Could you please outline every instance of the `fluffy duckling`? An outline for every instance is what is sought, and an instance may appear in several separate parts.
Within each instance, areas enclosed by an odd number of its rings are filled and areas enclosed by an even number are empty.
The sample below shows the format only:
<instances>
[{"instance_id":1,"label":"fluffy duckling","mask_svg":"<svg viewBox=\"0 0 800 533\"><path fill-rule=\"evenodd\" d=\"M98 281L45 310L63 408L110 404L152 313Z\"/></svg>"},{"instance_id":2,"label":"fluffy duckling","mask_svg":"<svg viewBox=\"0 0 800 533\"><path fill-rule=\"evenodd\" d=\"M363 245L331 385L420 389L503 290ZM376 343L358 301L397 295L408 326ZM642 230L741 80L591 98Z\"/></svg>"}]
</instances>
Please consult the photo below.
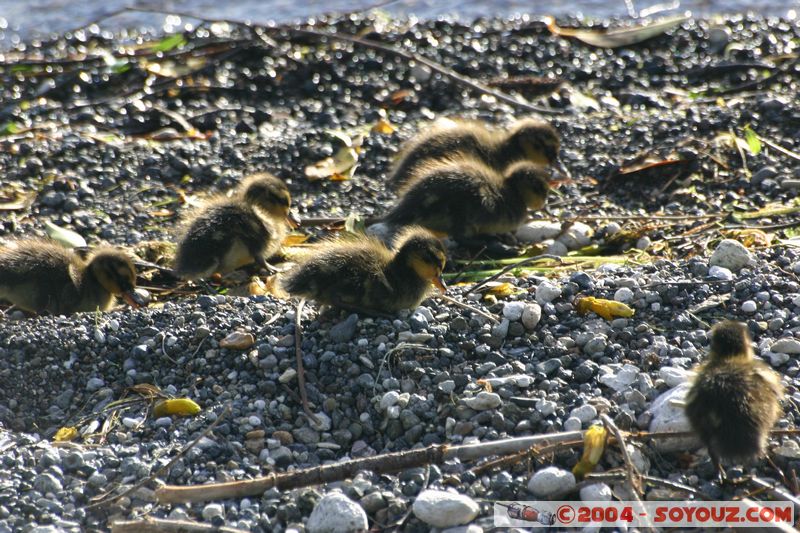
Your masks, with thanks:
<instances>
[{"instance_id":1,"label":"fluffy duckling","mask_svg":"<svg viewBox=\"0 0 800 533\"><path fill-rule=\"evenodd\" d=\"M506 131L487 128L485 124L477 121L457 121L447 126L439 125L413 138L403 147L389 176L389 185L396 190L402 190L425 174L425 167L433 161L456 159L468 157L476 159L501 172L510 164L520 161L527 161L545 166L550 165L563 174L569 175L559 158L560 138L556 130L549 122L529 118L517 121Z\"/></svg>"},{"instance_id":2,"label":"fluffy duckling","mask_svg":"<svg viewBox=\"0 0 800 533\"><path fill-rule=\"evenodd\" d=\"M122 250L110 247L102 247L83 254L67 249L52 241L33 239L18 241L11 246L0 250L0 298L8 301L23 310L39 313L66 314L83 311L108 310L116 303L116 296L120 296L129 304L136 307L144 303L136 291L136 270L130 257Z\"/></svg>"},{"instance_id":3,"label":"fluffy duckling","mask_svg":"<svg viewBox=\"0 0 800 533\"><path fill-rule=\"evenodd\" d=\"M211 200L196 212L188 216L179 237L175 261L175 273L182 278L191 280L208 277L215 273L224 274L254 262L267 269L272 270L266 259L278 253L288 225L294 228L297 224L290 211L291 199L289 191L284 182L269 173L260 173L247 178L237 189L232 197L218 197Z\"/></svg>"},{"instance_id":4,"label":"fluffy duckling","mask_svg":"<svg viewBox=\"0 0 800 533\"><path fill-rule=\"evenodd\" d=\"M528 209L538 210L544 206L549 190L546 168L527 162L518 162L510 166L503 175L476 159L464 158L455 161L443 161L428 165L424 174L411 184L392 209L383 219L390 226L420 225L438 234L450 235L456 239L514 231L526 218Z\"/></svg>"},{"instance_id":5,"label":"fluffy duckling","mask_svg":"<svg viewBox=\"0 0 800 533\"><path fill-rule=\"evenodd\" d=\"M395 251L389 250L379 239L364 236L351 240L325 243L317 247L283 280L283 287L290 294L315 300L319 303L359 311L386 313L415 307L429 294L431 282L442 291L447 290L441 278L447 255L442 243L428 231L417 227L410 227L397 237Z\"/></svg>"},{"instance_id":6,"label":"fluffy duckling","mask_svg":"<svg viewBox=\"0 0 800 533\"><path fill-rule=\"evenodd\" d=\"M724 321L714 326L711 331L710 350L707 360L697 368L697 375L687 396L686 413L692 427L706 446L713 463L723 480L724 474L720 460L748 461L763 455L770 431L781 413L779 401L784 394L779 375L762 362L754 359L748 330L742 322Z\"/></svg>"}]
</instances>

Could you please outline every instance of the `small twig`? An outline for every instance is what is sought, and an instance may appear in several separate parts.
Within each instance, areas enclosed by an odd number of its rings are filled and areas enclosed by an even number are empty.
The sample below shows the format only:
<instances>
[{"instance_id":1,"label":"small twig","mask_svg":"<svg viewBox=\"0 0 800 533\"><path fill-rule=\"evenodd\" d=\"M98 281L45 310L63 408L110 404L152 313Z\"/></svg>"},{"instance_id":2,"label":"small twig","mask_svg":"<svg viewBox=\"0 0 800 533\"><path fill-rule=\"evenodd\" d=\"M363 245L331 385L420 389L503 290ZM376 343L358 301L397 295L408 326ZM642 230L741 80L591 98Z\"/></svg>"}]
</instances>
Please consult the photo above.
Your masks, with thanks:
<instances>
[{"instance_id":1,"label":"small twig","mask_svg":"<svg viewBox=\"0 0 800 533\"><path fill-rule=\"evenodd\" d=\"M646 483L688 493L699 499L707 501L713 501L713 498L694 488L684 484L651 476L641 475L641 479ZM586 482L603 482L624 480L626 476L625 472L603 472L601 473L593 473L587 474L585 478Z\"/></svg>"},{"instance_id":2,"label":"small twig","mask_svg":"<svg viewBox=\"0 0 800 533\"><path fill-rule=\"evenodd\" d=\"M753 89L762 90L772 85L782 76L789 73L800 61L800 54L786 65L765 78L751 81L724 90L712 92L709 96L713 97L717 97L736 93Z\"/></svg>"},{"instance_id":3,"label":"small twig","mask_svg":"<svg viewBox=\"0 0 800 533\"><path fill-rule=\"evenodd\" d=\"M470 288L468 292L472 293L489 283L499 278L505 274L519 267L541 260L549 259L558 261L563 263L563 257L547 254L540 255L523 259L518 262L508 265L495 274L479 282L471 288Z\"/></svg>"},{"instance_id":4,"label":"small twig","mask_svg":"<svg viewBox=\"0 0 800 533\"><path fill-rule=\"evenodd\" d=\"M123 492L117 495L97 501L85 507L86 510L91 509L112 503L132 493L158 477L169 470L172 466L195 446L215 428L231 411L231 407L229 403L222 412L207 428L190 443L180 450L168 463L146 478L135 484Z\"/></svg>"},{"instance_id":5,"label":"small twig","mask_svg":"<svg viewBox=\"0 0 800 533\"><path fill-rule=\"evenodd\" d=\"M437 298L439 298L451 304L473 312L489 320L494 323L498 323L500 322L497 318L490 314L475 307L465 303L457 300L443 293L434 295Z\"/></svg>"},{"instance_id":6,"label":"small twig","mask_svg":"<svg viewBox=\"0 0 800 533\"><path fill-rule=\"evenodd\" d=\"M305 298L301 298L298 302L296 309L295 324L295 348L298 385L303 409L307 417L315 424L320 425L320 420L311 410L308 401L306 388L304 367L302 355L302 336L301 315L306 302Z\"/></svg>"},{"instance_id":7,"label":"small twig","mask_svg":"<svg viewBox=\"0 0 800 533\"><path fill-rule=\"evenodd\" d=\"M791 525L783 522L775 521L763 525L768 527L759 528L759 530L774 530L785 533L798 533L798 530ZM747 505L751 508L760 509L762 506L756 501L752 500L748 498L745 498L740 501Z\"/></svg>"},{"instance_id":8,"label":"small twig","mask_svg":"<svg viewBox=\"0 0 800 533\"><path fill-rule=\"evenodd\" d=\"M604 413L599 416L601 420L608 430L612 432L617 440L617 444L621 451L625 465L626 477L626 483L631 494L636 501L641 501L642 492L640 474L633 463L624 438L620 430L609 416Z\"/></svg>"},{"instance_id":9,"label":"small twig","mask_svg":"<svg viewBox=\"0 0 800 533\"><path fill-rule=\"evenodd\" d=\"M111 533L203 533L207 532L214 533L247 533L247 530L223 526L217 526L184 520L175 520L147 517L141 520L119 521L111 523Z\"/></svg>"},{"instance_id":10,"label":"small twig","mask_svg":"<svg viewBox=\"0 0 800 533\"><path fill-rule=\"evenodd\" d=\"M800 499L790 494L783 489L774 484L755 476L750 476L750 482L754 485L763 489L774 497L780 499L791 502L795 507L795 513L800 512Z\"/></svg>"}]
</instances>

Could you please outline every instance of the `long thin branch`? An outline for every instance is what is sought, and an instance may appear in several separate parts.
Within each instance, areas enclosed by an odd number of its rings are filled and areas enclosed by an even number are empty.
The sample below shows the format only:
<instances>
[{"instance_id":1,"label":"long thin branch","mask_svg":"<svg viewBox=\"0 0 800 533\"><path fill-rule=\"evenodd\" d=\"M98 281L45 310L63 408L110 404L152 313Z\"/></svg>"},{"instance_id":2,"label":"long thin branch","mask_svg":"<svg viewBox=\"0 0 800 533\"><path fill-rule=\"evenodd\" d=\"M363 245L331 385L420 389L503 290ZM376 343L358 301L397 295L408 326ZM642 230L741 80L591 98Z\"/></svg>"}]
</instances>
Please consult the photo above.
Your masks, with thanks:
<instances>
[{"instance_id":1,"label":"long thin branch","mask_svg":"<svg viewBox=\"0 0 800 533\"><path fill-rule=\"evenodd\" d=\"M284 473L248 480L183 487L177 486L164 486L156 490L156 498L161 503L186 503L260 495L265 491L273 487L284 490L348 479L364 469L377 473L395 472L428 464L440 464L450 459L471 460L486 456L508 454L527 449L537 444L579 439L581 435L580 431L555 434L508 439L492 442L458 446L435 445L425 448L386 454Z\"/></svg>"},{"instance_id":2,"label":"long thin branch","mask_svg":"<svg viewBox=\"0 0 800 533\"><path fill-rule=\"evenodd\" d=\"M303 409L307 417L315 424L319 424L319 419L310 409L308 401L306 388L304 367L302 353L302 334L301 315L306 302L305 298L301 298L298 303L296 308L295 325L295 348L298 384Z\"/></svg>"},{"instance_id":3,"label":"long thin branch","mask_svg":"<svg viewBox=\"0 0 800 533\"><path fill-rule=\"evenodd\" d=\"M563 262L563 257L547 254L542 254L534 257L528 257L512 264L508 265L495 274L479 282L469 289L469 292L474 292L489 283L499 278L505 274L519 267L542 260L549 259Z\"/></svg>"},{"instance_id":4,"label":"long thin branch","mask_svg":"<svg viewBox=\"0 0 800 533\"><path fill-rule=\"evenodd\" d=\"M217 526L184 520L177 520L161 519L148 517L141 520L123 521L117 521L112 523L111 528L112 533L225 533L246 533L246 530L224 526Z\"/></svg>"},{"instance_id":5,"label":"long thin branch","mask_svg":"<svg viewBox=\"0 0 800 533\"><path fill-rule=\"evenodd\" d=\"M565 111L537 106L529 103L487 86L469 77L462 75L443 65L414 53L387 45L379 42L348 35L305 28L296 28L288 26L269 27L264 25L253 24L243 20L225 18L221 19L215 19L188 12L142 7L128 7L127 11L157 13L180 16L210 22L224 22L244 26L261 28L274 34L282 31L299 36L330 39L347 42L403 58L424 65L450 79L475 91L492 96L499 100L525 111L551 115L564 114Z\"/></svg>"}]
</instances>

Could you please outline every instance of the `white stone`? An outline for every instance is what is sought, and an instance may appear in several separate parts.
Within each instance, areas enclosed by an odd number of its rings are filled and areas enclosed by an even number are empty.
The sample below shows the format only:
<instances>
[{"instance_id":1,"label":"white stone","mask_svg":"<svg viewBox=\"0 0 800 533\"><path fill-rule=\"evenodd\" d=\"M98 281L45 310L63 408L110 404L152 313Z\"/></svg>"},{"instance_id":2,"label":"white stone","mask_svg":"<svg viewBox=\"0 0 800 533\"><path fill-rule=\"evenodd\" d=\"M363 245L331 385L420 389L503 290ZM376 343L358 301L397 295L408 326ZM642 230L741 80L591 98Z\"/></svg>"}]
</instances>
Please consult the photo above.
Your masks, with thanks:
<instances>
[{"instance_id":1,"label":"white stone","mask_svg":"<svg viewBox=\"0 0 800 533\"><path fill-rule=\"evenodd\" d=\"M493 377L485 378L485 381L489 383L493 388L498 388L510 384L514 385L521 388L526 388L532 385L534 381L531 376L524 374L516 374L512 375L499 377Z\"/></svg>"},{"instance_id":2,"label":"white stone","mask_svg":"<svg viewBox=\"0 0 800 533\"><path fill-rule=\"evenodd\" d=\"M586 502L593 501L611 501L612 497L612 491L609 485L605 483L595 483L582 487L579 492L581 500Z\"/></svg>"},{"instance_id":3,"label":"white stone","mask_svg":"<svg viewBox=\"0 0 800 533\"><path fill-rule=\"evenodd\" d=\"M757 304L752 300L747 300L741 304L741 308L742 312L749 314L752 314L756 312L757 308Z\"/></svg>"},{"instance_id":4,"label":"white stone","mask_svg":"<svg viewBox=\"0 0 800 533\"><path fill-rule=\"evenodd\" d=\"M480 509L478 504L471 498L454 492L438 490L425 490L418 495L412 506L415 517L429 525L440 528L447 528L465 524L475 519Z\"/></svg>"},{"instance_id":5,"label":"white stone","mask_svg":"<svg viewBox=\"0 0 800 533\"><path fill-rule=\"evenodd\" d=\"M600 376L599 379L601 383L613 389L618 392L621 392L629 388L631 384L635 382L640 372L640 371L636 366L629 364L625 364L617 373L608 373Z\"/></svg>"},{"instance_id":6,"label":"white stone","mask_svg":"<svg viewBox=\"0 0 800 533\"><path fill-rule=\"evenodd\" d=\"M770 346L769 350L773 352L787 354L800 354L800 340L792 338L780 338Z\"/></svg>"},{"instance_id":7,"label":"white stone","mask_svg":"<svg viewBox=\"0 0 800 533\"><path fill-rule=\"evenodd\" d=\"M785 440L780 446L773 450L773 454L774 453L779 456L790 459L796 459L800 458L800 446L796 441L792 440Z\"/></svg>"},{"instance_id":8,"label":"white stone","mask_svg":"<svg viewBox=\"0 0 800 533\"><path fill-rule=\"evenodd\" d=\"M614 300L620 302L628 302L632 300L634 296L633 292L630 288L626 287L621 287L615 292L614 296Z\"/></svg>"},{"instance_id":9,"label":"white stone","mask_svg":"<svg viewBox=\"0 0 800 533\"><path fill-rule=\"evenodd\" d=\"M687 382L667 391L656 398L649 409L653 416L649 428L649 432L678 432L693 431L685 414L684 407L680 404L684 402L691 385ZM695 449L700 446L699 439L693 437L655 440L654 445L659 451L670 452Z\"/></svg>"},{"instance_id":10,"label":"white stone","mask_svg":"<svg viewBox=\"0 0 800 533\"><path fill-rule=\"evenodd\" d=\"M499 394L482 391L475 396L470 398L465 398L462 402L472 409L482 411L496 408L502 405L502 401Z\"/></svg>"},{"instance_id":11,"label":"white stone","mask_svg":"<svg viewBox=\"0 0 800 533\"><path fill-rule=\"evenodd\" d=\"M390 407L398 403L400 394L396 391L387 391L383 396L380 401L380 406L381 410L386 410Z\"/></svg>"},{"instance_id":12,"label":"white stone","mask_svg":"<svg viewBox=\"0 0 800 533\"><path fill-rule=\"evenodd\" d=\"M648 249L652 243L651 239L647 236L643 236L637 240L636 248L639 250L643 250L643 251Z\"/></svg>"},{"instance_id":13,"label":"white stone","mask_svg":"<svg viewBox=\"0 0 800 533\"><path fill-rule=\"evenodd\" d=\"M562 292L560 287L554 283L548 280L544 280L536 287L535 296L536 301L541 305L548 303L560 296Z\"/></svg>"},{"instance_id":14,"label":"white stone","mask_svg":"<svg viewBox=\"0 0 800 533\"><path fill-rule=\"evenodd\" d=\"M344 533L364 530L368 529L368 519L366 513L361 506L338 491L329 493L322 497L314 508L306 524L306 532L311 533Z\"/></svg>"},{"instance_id":15,"label":"white stone","mask_svg":"<svg viewBox=\"0 0 800 533\"><path fill-rule=\"evenodd\" d=\"M505 303L503 310L503 316L510 321L516 321L520 320L522 316L526 306L525 302L515 301Z\"/></svg>"},{"instance_id":16,"label":"white stone","mask_svg":"<svg viewBox=\"0 0 800 533\"><path fill-rule=\"evenodd\" d=\"M222 505L217 503L206 504L201 513L202 517L206 520L211 520L215 517L224 517L224 509Z\"/></svg>"},{"instance_id":17,"label":"white stone","mask_svg":"<svg viewBox=\"0 0 800 533\"><path fill-rule=\"evenodd\" d=\"M582 423L587 423L593 421L597 416L597 409L593 405L585 404L574 409L570 413L570 417L575 417L579 419Z\"/></svg>"},{"instance_id":18,"label":"white stone","mask_svg":"<svg viewBox=\"0 0 800 533\"><path fill-rule=\"evenodd\" d=\"M519 241L526 243L538 243L544 240L555 238L561 231L561 224L547 221L534 221L522 225L517 229L516 236Z\"/></svg>"},{"instance_id":19,"label":"white stone","mask_svg":"<svg viewBox=\"0 0 800 533\"><path fill-rule=\"evenodd\" d=\"M528 490L538 497L546 497L571 491L576 485L576 481L574 475L570 472L554 466L551 466L540 469L533 474L528 483Z\"/></svg>"},{"instance_id":20,"label":"white stone","mask_svg":"<svg viewBox=\"0 0 800 533\"><path fill-rule=\"evenodd\" d=\"M576 417L569 416L564 422L563 426L565 431L578 431L582 429L582 425L581 420Z\"/></svg>"},{"instance_id":21,"label":"white stone","mask_svg":"<svg viewBox=\"0 0 800 533\"><path fill-rule=\"evenodd\" d=\"M329 431L332 426L332 421L330 417L322 411L315 413L316 420L309 418L309 426L316 431Z\"/></svg>"},{"instance_id":22,"label":"white stone","mask_svg":"<svg viewBox=\"0 0 800 533\"><path fill-rule=\"evenodd\" d=\"M563 243L568 249L573 250L589 245L591 242L591 238L593 231L589 226L584 223L578 222L574 222L567 231L558 236L557 240Z\"/></svg>"},{"instance_id":23,"label":"white stone","mask_svg":"<svg viewBox=\"0 0 800 533\"><path fill-rule=\"evenodd\" d=\"M557 405L555 402L548 400L537 400L535 406L536 410L544 417L550 416L556 411Z\"/></svg>"},{"instance_id":24,"label":"white stone","mask_svg":"<svg viewBox=\"0 0 800 533\"><path fill-rule=\"evenodd\" d=\"M530 303L525 306L521 319L523 326L528 330L534 329L538 324L541 318L542 311L540 305L534 303Z\"/></svg>"},{"instance_id":25,"label":"white stone","mask_svg":"<svg viewBox=\"0 0 800 533\"><path fill-rule=\"evenodd\" d=\"M715 265L709 268L709 276L715 279L729 281L734 279L734 275L730 269Z\"/></svg>"},{"instance_id":26,"label":"white stone","mask_svg":"<svg viewBox=\"0 0 800 533\"><path fill-rule=\"evenodd\" d=\"M603 231L604 231L606 236L611 236L617 233L621 230L621 226L619 223L615 222L611 222L605 226Z\"/></svg>"},{"instance_id":27,"label":"white stone","mask_svg":"<svg viewBox=\"0 0 800 533\"><path fill-rule=\"evenodd\" d=\"M743 268L754 264L755 260L749 250L736 240L730 239L724 239L718 245L712 254L709 260L709 265L715 265L730 269L735 272Z\"/></svg>"},{"instance_id":28,"label":"white stone","mask_svg":"<svg viewBox=\"0 0 800 533\"><path fill-rule=\"evenodd\" d=\"M475 524L468 524L470 525L465 525L448 528L441 530L441 533L483 533L484 529L480 526Z\"/></svg>"},{"instance_id":29,"label":"white stone","mask_svg":"<svg viewBox=\"0 0 800 533\"><path fill-rule=\"evenodd\" d=\"M631 458L631 462L636 468L639 473L644 474L648 474L650 467L650 461L640 448L630 443L627 443L626 447Z\"/></svg>"},{"instance_id":30,"label":"white stone","mask_svg":"<svg viewBox=\"0 0 800 533\"><path fill-rule=\"evenodd\" d=\"M690 375L690 372L684 369L676 367L663 367L659 369L658 376L670 387L675 387L687 381Z\"/></svg>"},{"instance_id":31,"label":"white stone","mask_svg":"<svg viewBox=\"0 0 800 533\"><path fill-rule=\"evenodd\" d=\"M565 244L560 241L552 241L547 247L544 252L545 254L552 255L560 257L566 256L569 252L569 250Z\"/></svg>"},{"instance_id":32,"label":"white stone","mask_svg":"<svg viewBox=\"0 0 800 533\"><path fill-rule=\"evenodd\" d=\"M792 300L792 305L794 305L796 307L800 307L800 295L796 295Z\"/></svg>"}]
</instances>

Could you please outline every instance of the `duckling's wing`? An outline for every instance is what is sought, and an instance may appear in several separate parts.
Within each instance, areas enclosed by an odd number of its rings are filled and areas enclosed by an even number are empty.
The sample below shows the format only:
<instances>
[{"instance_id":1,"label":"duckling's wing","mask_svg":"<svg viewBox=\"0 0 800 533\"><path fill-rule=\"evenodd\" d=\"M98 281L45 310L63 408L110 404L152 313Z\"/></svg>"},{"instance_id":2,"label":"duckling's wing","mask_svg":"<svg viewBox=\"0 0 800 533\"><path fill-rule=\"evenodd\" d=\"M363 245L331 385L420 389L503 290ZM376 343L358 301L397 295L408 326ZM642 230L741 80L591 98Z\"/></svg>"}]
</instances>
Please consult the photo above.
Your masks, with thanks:
<instances>
[{"instance_id":1,"label":"duckling's wing","mask_svg":"<svg viewBox=\"0 0 800 533\"><path fill-rule=\"evenodd\" d=\"M454 165L439 170L412 184L387 216L386 223L400 226L418 224L431 230L455 236L470 235L476 223L480 223L495 211L499 200L499 194L496 185L458 165Z\"/></svg>"},{"instance_id":2,"label":"duckling's wing","mask_svg":"<svg viewBox=\"0 0 800 533\"><path fill-rule=\"evenodd\" d=\"M488 164L492 161L492 156L496 143L494 135L481 126L475 123L460 123L452 128L436 128L426 133L421 134L408 141L401 150L391 171L389 181L395 188L399 188L408 183L416 181L420 166L433 161L450 159L466 156L473 157Z\"/></svg>"}]
</instances>

